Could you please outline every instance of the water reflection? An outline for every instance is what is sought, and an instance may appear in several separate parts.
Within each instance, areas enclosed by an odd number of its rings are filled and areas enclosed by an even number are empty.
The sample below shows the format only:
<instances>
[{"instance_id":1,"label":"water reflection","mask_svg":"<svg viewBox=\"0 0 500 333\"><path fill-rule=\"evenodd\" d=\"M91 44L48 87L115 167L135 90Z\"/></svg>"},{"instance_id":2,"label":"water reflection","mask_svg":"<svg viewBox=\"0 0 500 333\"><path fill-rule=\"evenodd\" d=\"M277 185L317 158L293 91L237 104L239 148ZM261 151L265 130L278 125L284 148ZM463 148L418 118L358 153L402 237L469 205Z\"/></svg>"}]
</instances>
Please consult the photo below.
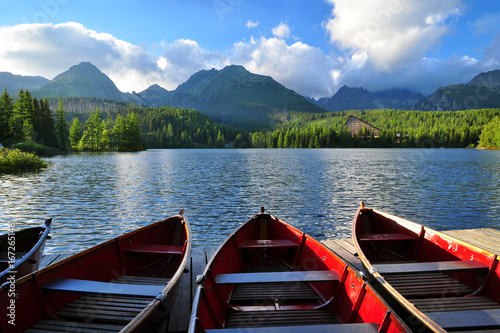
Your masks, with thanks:
<instances>
[{"instance_id":1,"label":"water reflection","mask_svg":"<svg viewBox=\"0 0 500 333\"><path fill-rule=\"evenodd\" d=\"M365 200L369 206L395 214L437 229L484 227L499 227L500 199L500 151L422 149L353 149L283 150L250 149L246 150L153 150L136 153L123 153L77 154L49 159L51 167L39 173L0 176L0 227L5 228L9 220L20 226L41 224L46 217L53 217L53 238L47 245L47 252L75 252L130 230L176 213L184 207L192 226L195 245L218 245L231 231L264 206L268 211L320 239L328 237L350 237L351 220L360 201Z\"/></svg>"}]
</instances>

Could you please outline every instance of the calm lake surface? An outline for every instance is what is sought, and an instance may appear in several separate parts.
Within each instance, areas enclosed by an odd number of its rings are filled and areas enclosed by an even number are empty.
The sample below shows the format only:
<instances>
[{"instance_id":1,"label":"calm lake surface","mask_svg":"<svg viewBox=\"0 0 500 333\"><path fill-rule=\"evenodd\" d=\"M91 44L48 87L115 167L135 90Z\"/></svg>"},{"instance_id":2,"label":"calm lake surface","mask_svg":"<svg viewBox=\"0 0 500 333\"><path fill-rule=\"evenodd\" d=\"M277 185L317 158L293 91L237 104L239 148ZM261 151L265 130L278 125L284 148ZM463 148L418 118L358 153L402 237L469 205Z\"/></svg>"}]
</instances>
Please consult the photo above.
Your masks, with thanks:
<instances>
[{"instance_id":1,"label":"calm lake surface","mask_svg":"<svg viewBox=\"0 0 500 333\"><path fill-rule=\"evenodd\" d=\"M0 175L0 228L5 231L9 222L19 227L42 224L45 218L53 217L52 239L47 243L46 253L76 252L136 228L175 214L183 207L192 228L194 246L217 246L238 226L260 210L260 206L265 206L265 210L321 240L333 237L350 237L351 222L360 201L365 201L368 207L385 211L439 230L490 227L500 228L500 151L464 149L252 149L244 150L209 150L151 150L135 153L83 153L47 159L51 166L44 171L19 175Z\"/></svg>"}]
</instances>

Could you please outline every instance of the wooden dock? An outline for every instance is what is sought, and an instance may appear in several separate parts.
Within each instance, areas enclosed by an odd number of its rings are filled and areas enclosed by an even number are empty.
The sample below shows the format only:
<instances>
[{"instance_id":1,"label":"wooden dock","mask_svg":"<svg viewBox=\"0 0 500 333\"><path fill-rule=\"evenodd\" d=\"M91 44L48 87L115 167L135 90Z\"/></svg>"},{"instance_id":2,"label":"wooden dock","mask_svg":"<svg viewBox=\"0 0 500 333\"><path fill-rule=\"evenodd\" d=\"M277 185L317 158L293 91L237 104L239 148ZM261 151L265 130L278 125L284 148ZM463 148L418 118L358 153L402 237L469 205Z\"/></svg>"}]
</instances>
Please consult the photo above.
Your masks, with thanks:
<instances>
[{"instance_id":1,"label":"wooden dock","mask_svg":"<svg viewBox=\"0 0 500 333\"><path fill-rule=\"evenodd\" d=\"M191 258L188 271L184 273L179 286L179 293L170 316L169 328L168 332L186 332L188 327L192 301L196 287L195 281L197 276L203 273L203 271L208 261L216 250L216 247L195 247L192 251ZM448 235L500 256L500 230L488 228L481 229L453 230L442 232ZM329 239L321 242L330 249L352 267L358 270L362 270L362 263L356 255L356 251L351 239ZM41 263L41 268L68 257L71 254L50 254L43 257Z\"/></svg>"}]
</instances>

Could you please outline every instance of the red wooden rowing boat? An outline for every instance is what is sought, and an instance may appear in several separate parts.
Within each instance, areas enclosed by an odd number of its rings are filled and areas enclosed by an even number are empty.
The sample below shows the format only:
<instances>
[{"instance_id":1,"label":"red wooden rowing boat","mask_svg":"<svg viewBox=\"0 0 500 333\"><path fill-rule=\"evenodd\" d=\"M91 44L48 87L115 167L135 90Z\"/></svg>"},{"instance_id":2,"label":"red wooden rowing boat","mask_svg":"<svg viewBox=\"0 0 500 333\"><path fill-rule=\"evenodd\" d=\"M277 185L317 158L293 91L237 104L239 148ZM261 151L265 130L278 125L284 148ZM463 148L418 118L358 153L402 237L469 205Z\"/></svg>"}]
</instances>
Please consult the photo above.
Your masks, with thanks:
<instances>
[{"instance_id":1,"label":"red wooden rowing boat","mask_svg":"<svg viewBox=\"0 0 500 333\"><path fill-rule=\"evenodd\" d=\"M6 285L0 293L0 307L7 310L7 314L0 317L0 323L2 332L127 332L153 332L166 325L167 319L175 294L176 287L189 260L191 248L191 235L189 225L181 210L180 214L146 226L88 249L17 280L15 284Z\"/></svg>"},{"instance_id":2,"label":"red wooden rowing boat","mask_svg":"<svg viewBox=\"0 0 500 333\"><path fill-rule=\"evenodd\" d=\"M410 318L412 329L418 332L430 331L435 332L479 330L486 332L498 332L500 328L500 266L496 255L437 231L395 216L366 208L362 202L353 220L352 231L353 240L361 260L374 285L381 288L387 292L388 302L395 301L405 314L399 313L404 318Z\"/></svg>"},{"instance_id":3,"label":"red wooden rowing boat","mask_svg":"<svg viewBox=\"0 0 500 333\"><path fill-rule=\"evenodd\" d=\"M190 320L189 332L225 333L250 332L406 332L406 328L378 295L356 272L323 245L306 234L273 216L265 213L263 209L260 214L253 217L232 233L218 249L209 262L203 274L199 277Z\"/></svg>"},{"instance_id":4,"label":"red wooden rowing boat","mask_svg":"<svg viewBox=\"0 0 500 333\"><path fill-rule=\"evenodd\" d=\"M37 270L42 256L47 239L50 239L49 234L51 227L51 219L47 219L42 226L36 227L25 228L6 234L0 235L0 284L6 283L7 279L14 280Z\"/></svg>"}]
</instances>

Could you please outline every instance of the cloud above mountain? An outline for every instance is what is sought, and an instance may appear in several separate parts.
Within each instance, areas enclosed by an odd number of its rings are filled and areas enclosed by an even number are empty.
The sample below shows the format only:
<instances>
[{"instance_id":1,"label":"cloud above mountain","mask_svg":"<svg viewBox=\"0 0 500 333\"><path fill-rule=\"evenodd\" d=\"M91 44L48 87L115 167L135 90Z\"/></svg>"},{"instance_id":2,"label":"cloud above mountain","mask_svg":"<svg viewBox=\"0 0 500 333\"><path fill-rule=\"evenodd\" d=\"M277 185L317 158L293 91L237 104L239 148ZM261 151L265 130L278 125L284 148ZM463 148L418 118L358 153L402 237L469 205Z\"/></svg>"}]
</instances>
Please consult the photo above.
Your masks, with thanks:
<instances>
[{"instance_id":1,"label":"cloud above mountain","mask_svg":"<svg viewBox=\"0 0 500 333\"><path fill-rule=\"evenodd\" d=\"M99 33L89 29L78 23L71 22L62 24L23 24L11 27L0 27L0 42L2 46L0 53L1 70L28 75L40 75L50 79L74 65L83 61L90 61L114 80L121 90L133 90L134 86L146 85L155 80L162 80L164 75L154 56L140 47L116 38L108 33Z\"/></svg>"},{"instance_id":2,"label":"cloud above mountain","mask_svg":"<svg viewBox=\"0 0 500 333\"><path fill-rule=\"evenodd\" d=\"M50 79L81 61L89 61L110 77L121 91L140 91L155 83L171 91L197 71L212 68L220 69L229 64L242 65L253 73L271 76L286 87L306 96L319 97L331 96L343 85L366 88L373 91L396 87L429 94L440 86L467 82L480 72L500 67L500 35L490 40L479 57L464 55L430 56L428 51L437 50L443 38L454 33L454 22L460 19L466 9L461 0L445 0L437 2L430 0L358 0L355 4L348 0L327 0L331 5L331 13L316 25L332 47L328 50L309 44L300 39L300 33L287 23L278 21L263 31L263 24L251 19L242 22L247 32L257 34L234 42L222 50L207 49L202 42L190 39L179 39L168 42L160 41L154 46L135 45L110 34L90 29L79 23L71 22L56 24L24 24L0 27L0 70L25 75L41 75ZM495 19L499 14L492 13L469 24L470 29L481 35L498 28Z\"/></svg>"},{"instance_id":3,"label":"cloud above mountain","mask_svg":"<svg viewBox=\"0 0 500 333\"><path fill-rule=\"evenodd\" d=\"M390 71L422 59L428 49L438 44L441 37L451 32L452 28L450 23L460 15L462 5L460 0L444 0L440 1L428 0L382 0L378 1L364 0L353 1L345 0L330 0L334 6L331 18L324 22L324 26L330 37L332 43L338 45L340 49L350 51L353 57L362 58L376 69L384 71Z\"/></svg>"}]
</instances>

